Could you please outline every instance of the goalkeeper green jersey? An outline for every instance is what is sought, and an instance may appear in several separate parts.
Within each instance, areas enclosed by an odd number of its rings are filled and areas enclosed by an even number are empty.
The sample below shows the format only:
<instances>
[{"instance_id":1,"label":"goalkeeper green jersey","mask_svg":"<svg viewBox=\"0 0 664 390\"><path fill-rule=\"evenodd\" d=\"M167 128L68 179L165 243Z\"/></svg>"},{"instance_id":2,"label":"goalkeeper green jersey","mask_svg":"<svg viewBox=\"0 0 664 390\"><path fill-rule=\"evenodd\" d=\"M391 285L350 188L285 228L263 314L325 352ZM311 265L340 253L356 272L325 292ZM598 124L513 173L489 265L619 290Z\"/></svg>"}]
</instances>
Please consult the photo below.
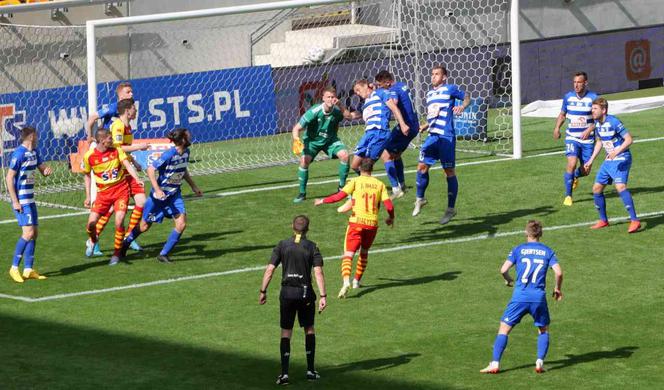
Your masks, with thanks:
<instances>
[{"instance_id":1,"label":"goalkeeper green jersey","mask_svg":"<svg viewBox=\"0 0 664 390\"><path fill-rule=\"evenodd\" d=\"M319 143L317 142L325 143L332 140L337 140L337 135L339 124L344 118L341 109L335 105L329 113L324 113L323 104L321 103L313 106L300 118L299 123L305 131L302 137L304 141L312 142Z\"/></svg>"}]
</instances>

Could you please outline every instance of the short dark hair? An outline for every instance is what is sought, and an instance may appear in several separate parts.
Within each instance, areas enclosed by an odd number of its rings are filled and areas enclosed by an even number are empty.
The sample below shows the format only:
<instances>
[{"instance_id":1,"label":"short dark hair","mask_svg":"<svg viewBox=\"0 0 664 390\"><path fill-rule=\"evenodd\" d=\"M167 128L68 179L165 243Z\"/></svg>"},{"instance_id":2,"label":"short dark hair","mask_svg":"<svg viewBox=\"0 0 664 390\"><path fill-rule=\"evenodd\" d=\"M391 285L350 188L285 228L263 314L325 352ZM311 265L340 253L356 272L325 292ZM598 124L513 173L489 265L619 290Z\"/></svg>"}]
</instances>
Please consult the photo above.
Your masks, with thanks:
<instances>
[{"instance_id":1,"label":"short dark hair","mask_svg":"<svg viewBox=\"0 0 664 390\"><path fill-rule=\"evenodd\" d=\"M335 87L333 86L328 86L324 88L323 93L328 92L329 92L337 96L337 91Z\"/></svg>"},{"instance_id":2,"label":"short dark hair","mask_svg":"<svg viewBox=\"0 0 664 390\"><path fill-rule=\"evenodd\" d=\"M448 75L448 72L445 66L440 64L437 65L435 65L432 69L432 71L437 69L442 71L440 72L444 73L442 74L446 76Z\"/></svg>"},{"instance_id":3,"label":"short dark hair","mask_svg":"<svg viewBox=\"0 0 664 390\"><path fill-rule=\"evenodd\" d=\"M179 128L169 132L166 137L173 142L176 146L184 145L189 146L189 142L188 137L189 131L185 128Z\"/></svg>"},{"instance_id":4,"label":"short dark hair","mask_svg":"<svg viewBox=\"0 0 664 390\"><path fill-rule=\"evenodd\" d=\"M374 77L376 81L380 82L387 81L393 81L394 79L393 75L387 70L382 70L377 73L375 77Z\"/></svg>"},{"instance_id":5,"label":"short dark hair","mask_svg":"<svg viewBox=\"0 0 664 390\"><path fill-rule=\"evenodd\" d=\"M20 138L22 142L26 140L29 136L36 133L36 129L34 127L30 126L25 126L27 127L23 127L21 130Z\"/></svg>"},{"instance_id":6,"label":"short dark hair","mask_svg":"<svg viewBox=\"0 0 664 390\"><path fill-rule=\"evenodd\" d=\"M133 88L130 82L128 81L122 81L124 82L120 82L116 88L116 94L118 94L122 89L127 87L132 88Z\"/></svg>"},{"instance_id":7,"label":"short dark hair","mask_svg":"<svg viewBox=\"0 0 664 390\"><path fill-rule=\"evenodd\" d=\"M95 139L99 144L110 132L110 130L106 128L98 128L95 134Z\"/></svg>"},{"instance_id":8,"label":"short dark hair","mask_svg":"<svg viewBox=\"0 0 664 390\"><path fill-rule=\"evenodd\" d=\"M365 172L372 172L374 164L373 160L369 158L363 158L360 163L360 171Z\"/></svg>"},{"instance_id":9,"label":"short dark hair","mask_svg":"<svg viewBox=\"0 0 664 390\"><path fill-rule=\"evenodd\" d=\"M363 85L368 86L370 85L369 81L366 79L357 79L359 80L355 80L352 86L352 88L356 88L354 87L358 85Z\"/></svg>"},{"instance_id":10,"label":"short dark hair","mask_svg":"<svg viewBox=\"0 0 664 390\"><path fill-rule=\"evenodd\" d=\"M135 102L133 98L128 98L119 101L117 107L118 114L123 115L125 111L133 106Z\"/></svg>"},{"instance_id":11,"label":"short dark hair","mask_svg":"<svg viewBox=\"0 0 664 390\"><path fill-rule=\"evenodd\" d=\"M598 105L602 108L608 111L608 102L605 98L601 97L597 97L592 103L594 105Z\"/></svg>"},{"instance_id":12,"label":"short dark hair","mask_svg":"<svg viewBox=\"0 0 664 390\"><path fill-rule=\"evenodd\" d=\"M581 71L574 73L574 77L576 77L580 76L584 77L584 81L588 81L588 76L586 72Z\"/></svg>"},{"instance_id":13,"label":"short dark hair","mask_svg":"<svg viewBox=\"0 0 664 390\"><path fill-rule=\"evenodd\" d=\"M538 239L542 237L543 227L541 222L537 220L529 220L527 223L525 233L530 237Z\"/></svg>"},{"instance_id":14,"label":"short dark hair","mask_svg":"<svg viewBox=\"0 0 664 390\"><path fill-rule=\"evenodd\" d=\"M293 219L292 226L293 229L296 233L303 234L307 232L309 228L309 218L305 215L298 215Z\"/></svg>"}]
</instances>

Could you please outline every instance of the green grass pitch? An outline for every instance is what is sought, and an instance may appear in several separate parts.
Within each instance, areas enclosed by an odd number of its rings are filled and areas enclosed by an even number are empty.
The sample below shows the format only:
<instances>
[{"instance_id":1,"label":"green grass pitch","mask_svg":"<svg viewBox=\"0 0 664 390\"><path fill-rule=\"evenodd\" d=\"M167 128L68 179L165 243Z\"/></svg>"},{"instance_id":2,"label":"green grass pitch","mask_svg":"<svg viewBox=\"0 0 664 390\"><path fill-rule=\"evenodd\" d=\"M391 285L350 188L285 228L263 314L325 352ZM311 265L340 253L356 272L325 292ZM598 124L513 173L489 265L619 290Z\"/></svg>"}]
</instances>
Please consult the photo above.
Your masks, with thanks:
<instances>
[{"instance_id":1,"label":"green grass pitch","mask_svg":"<svg viewBox=\"0 0 664 390\"><path fill-rule=\"evenodd\" d=\"M592 176L581 180L573 207L562 207L564 158L562 154L538 155L563 150L563 142L552 140L553 119L523 118L525 159L500 161L494 156L462 158L458 170L460 185L457 217L447 226L437 224L446 203L444 177L440 170L432 171L427 197L430 202L416 219L410 216L415 188L394 203L397 217L393 230L382 224L364 278L365 288L352 291L345 301L334 298L341 282L339 257L347 218L330 205L314 208L312 199L335 192L336 184L312 184L336 178L336 161L313 163L307 203L292 205L297 187L233 194L229 192L296 184L296 167L291 165L194 178L207 196L194 200L186 188L189 225L168 266L154 260L172 225L157 225L139 239L146 252L129 254L128 261L110 269L106 258L84 258L84 215L41 220L35 266L50 279L17 285L6 274L19 230L6 203L0 210L0 256L5 265L0 283L0 389L113 389L269 389L279 371L278 276L269 288L267 306L258 306L258 292L262 271L252 270L155 285L143 283L265 266L275 242L290 235L289 225L293 216L303 212L312 218L310 238L318 243L326 260L325 269L330 308L317 317L317 367L323 378L316 384L304 380L305 362L303 332L296 329L292 344L291 387L328 389L603 388L662 388L664 274L664 196L662 145L664 108L619 117L638 142L631 148L634 158L629 185L644 226L643 232L628 236L624 220L598 232L587 228L597 217L591 196ZM556 250L565 274L563 302L549 302L551 313L551 343L544 375L535 374L536 329L527 318L512 332L499 375L482 376L477 372L491 360L491 349L500 316L512 293L501 281L498 270L510 248L524 241L520 232L529 218L541 219L546 226L543 241ZM33 302L19 301L6 296L38 298L132 285L137 287ZM625 217L627 213L613 190L606 192L609 217ZM406 153L407 170L415 168L416 150ZM110 254L112 233L104 232L102 246ZM42 207L40 216L73 212ZM414 186L415 176L407 173L407 182ZM549 294L554 278L549 274ZM644 92L663 94L661 89Z\"/></svg>"}]
</instances>

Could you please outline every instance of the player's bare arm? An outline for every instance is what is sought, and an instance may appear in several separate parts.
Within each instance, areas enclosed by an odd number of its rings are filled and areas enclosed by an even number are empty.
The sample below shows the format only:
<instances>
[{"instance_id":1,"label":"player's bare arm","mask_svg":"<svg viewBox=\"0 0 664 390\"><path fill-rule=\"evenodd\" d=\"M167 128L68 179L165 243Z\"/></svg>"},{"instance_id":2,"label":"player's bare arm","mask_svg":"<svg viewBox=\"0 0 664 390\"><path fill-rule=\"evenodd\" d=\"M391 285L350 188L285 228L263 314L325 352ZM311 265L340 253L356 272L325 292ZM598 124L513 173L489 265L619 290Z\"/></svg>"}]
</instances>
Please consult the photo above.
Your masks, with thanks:
<instances>
[{"instance_id":1,"label":"player's bare arm","mask_svg":"<svg viewBox=\"0 0 664 390\"><path fill-rule=\"evenodd\" d=\"M409 126L406 124L404 119L401 113L393 99L388 99L390 100L387 100L386 104L391 111L395 118L396 118L402 132L406 135L407 135L409 130Z\"/></svg>"},{"instance_id":2,"label":"player's bare arm","mask_svg":"<svg viewBox=\"0 0 664 390\"><path fill-rule=\"evenodd\" d=\"M584 168L587 172L588 171L590 170L595 159L600 152L602 147L601 139L597 138L596 137L596 140L593 152L591 156L588 161L584 164Z\"/></svg>"},{"instance_id":3,"label":"player's bare arm","mask_svg":"<svg viewBox=\"0 0 664 390\"><path fill-rule=\"evenodd\" d=\"M508 260L506 260L503 264L500 270L501 275L503 278L507 287L513 287L514 279L509 275L509 271L513 265L513 263Z\"/></svg>"},{"instance_id":4,"label":"player's bare arm","mask_svg":"<svg viewBox=\"0 0 664 390\"><path fill-rule=\"evenodd\" d=\"M88 139L89 143L90 142L94 141L94 137L92 133L92 129L95 123L99 118L99 114L95 112L89 116L88 120L86 124L86 135Z\"/></svg>"},{"instance_id":5,"label":"player's bare arm","mask_svg":"<svg viewBox=\"0 0 664 390\"><path fill-rule=\"evenodd\" d=\"M323 268L317 265L314 269L314 273L319 292L320 297L319 298L319 313L323 311L327 307L326 298L326 291Z\"/></svg>"},{"instance_id":6,"label":"player's bare arm","mask_svg":"<svg viewBox=\"0 0 664 390\"><path fill-rule=\"evenodd\" d=\"M564 123L566 119L566 116L564 112L560 112L556 120L556 123L553 132L553 138L558 140L561 136L560 129L561 127Z\"/></svg>"},{"instance_id":7,"label":"player's bare arm","mask_svg":"<svg viewBox=\"0 0 664 390\"><path fill-rule=\"evenodd\" d=\"M134 143L136 144L128 145L122 145L121 147L124 152L129 153L136 151L145 150L149 149L150 145L151 144L145 143Z\"/></svg>"},{"instance_id":8,"label":"player's bare arm","mask_svg":"<svg viewBox=\"0 0 664 390\"><path fill-rule=\"evenodd\" d=\"M457 106L453 107L453 111L454 115L460 115L470 104L470 96L467 94L466 94L463 101L461 106Z\"/></svg>"},{"instance_id":9,"label":"player's bare arm","mask_svg":"<svg viewBox=\"0 0 664 390\"><path fill-rule=\"evenodd\" d=\"M129 160L130 159L127 159L122 162L125 167L126 168L128 173L139 183L143 184L139 177L138 176L137 172L133 165Z\"/></svg>"},{"instance_id":10,"label":"player's bare arm","mask_svg":"<svg viewBox=\"0 0 664 390\"><path fill-rule=\"evenodd\" d=\"M188 183L195 195L199 197L203 196L203 194L199 187L196 185L188 170L186 170L184 176L183 175L184 180Z\"/></svg>"},{"instance_id":11,"label":"player's bare arm","mask_svg":"<svg viewBox=\"0 0 664 390\"><path fill-rule=\"evenodd\" d=\"M268 264L265 271L259 293L259 304L262 305L267 302L267 294L266 296L267 289L272 278L276 267L272 264Z\"/></svg>"},{"instance_id":12,"label":"player's bare arm","mask_svg":"<svg viewBox=\"0 0 664 390\"><path fill-rule=\"evenodd\" d=\"M554 288L553 297L556 301L558 301L562 300L563 296L561 289L562 289L563 276L563 272L561 267L560 264L556 264L552 266L552 270L554 271L555 277L555 284Z\"/></svg>"},{"instance_id":13,"label":"player's bare arm","mask_svg":"<svg viewBox=\"0 0 664 390\"><path fill-rule=\"evenodd\" d=\"M153 189L154 193L154 197L157 199L162 200L166 198L165 194L161 188L160 187L157 179L156 170L153 166L149 166L147 170L147 174Z\"/></svg>"},{"instance_id":14,"label":"player's bare arm","mask_svg":"<svg viewBox=\"0 0 664 390\"><path fill-rule=\"evenodd\" d=\"M86 208L90 208L91 206L91 199L90 194L91 180L90 173L85 173L84 177L85 189L85 194L84 207Z\"/></svg>"},{"instance_id":15,"label":"player's bare arm","mask_svg":"<svg viewBox=\"0 0 664 390\"><path fill-rule=\"evenodd\" d=\"M12 208L17 211L21 212L21 206L17 196L16 190L14 186L14 181L17 173L14 169L9 169L6 176L6 187L9 193L10 198L12 203Z\"/></svg>"}]
</instances>

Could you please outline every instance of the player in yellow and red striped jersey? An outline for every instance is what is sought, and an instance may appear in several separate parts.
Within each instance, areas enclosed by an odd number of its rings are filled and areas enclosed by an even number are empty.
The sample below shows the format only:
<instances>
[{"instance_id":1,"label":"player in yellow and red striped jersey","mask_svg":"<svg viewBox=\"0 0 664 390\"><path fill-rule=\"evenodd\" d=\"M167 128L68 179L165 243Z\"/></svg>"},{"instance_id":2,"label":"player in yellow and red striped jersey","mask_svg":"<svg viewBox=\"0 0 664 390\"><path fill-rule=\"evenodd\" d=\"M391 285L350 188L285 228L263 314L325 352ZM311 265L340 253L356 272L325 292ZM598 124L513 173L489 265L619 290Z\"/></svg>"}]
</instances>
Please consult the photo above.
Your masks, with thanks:
<instances>
[{"instance_id":1,"label":"player in yellow and red striped jersey","mask_svg":"<svg viewBox=\"0 0 664 390\"><path fill-rule=\"evenodd\" d=\"M337 193L323 199L316 199L315 206L325 203L333 203L345 199L348 195L352 195L352 212L346 232L345 242L341 270L343 281L343 285L338 295L339 298L344 298L351 287L350 278L353 257L358 250L360 251L352 286L352 288L359 288L362 276L367 266L368 252L377 234L379 219L378 212L382 201L389 215L385 222L391 227L394 220L394 208L388 194L385 184L379 180L371 176L374 162L369 158L363 158L360 164L361 175L350 181Z\"/></svg>"},{"instance_id":2,"label":"player in yellow and red striped jersey","mask_svg":"<svg viewBox=\"0 0 664 390\"><path fill-rule=\"evenodd\" d=\"M110 132L106 129L98 129L96 134L97 146L86 153L83 160L83 170L86 174L92 172L97 189L97 195L94 203L90 205L90 191L91 179L90 175L85 175L86 193L85 206L92 208L86 228L89 238L86 245L90 251L98 239L96 226L100 216L106 214L113 207L116 215L115 222L115 251L108 265L115 265L119 260L119 255L125 232L123 223L130 195L129 184L127 180L127 174L142 185L126 153L120 148L114 148Z\"/></svg>"},{"instance_id":3,"label":"player in yellow and red striped jersey","mask_svg":"<svg viewBox=\"0 0 664 390\"><path fill-rule=\"evenodd\" d=\"M119 117L112 122L110 129L114 147L122 150L128 154L134 151L147 149L150 144L142 143L133 144L134 139L130 121L136 117L137 111L135 107L135 102L133 98L121 99L117 104L117 112ZM130 216L130 220L127 232L131 232L134 227L140 222L146 200L145 191L142 185L134 180L131 176L128 176L130 191L130 195L134 200L134 209ZM111 216L113 211L109 210L107 214L101 216L96 227L97 235L100 235ZM142 250L137 242L133 240L132 245L132 249L137 250ZM139 171L141 170L140 166L134 162L134 167ZM129 154L129 159L133 164L133 160Z\"/></svg>"}]
</instances>

